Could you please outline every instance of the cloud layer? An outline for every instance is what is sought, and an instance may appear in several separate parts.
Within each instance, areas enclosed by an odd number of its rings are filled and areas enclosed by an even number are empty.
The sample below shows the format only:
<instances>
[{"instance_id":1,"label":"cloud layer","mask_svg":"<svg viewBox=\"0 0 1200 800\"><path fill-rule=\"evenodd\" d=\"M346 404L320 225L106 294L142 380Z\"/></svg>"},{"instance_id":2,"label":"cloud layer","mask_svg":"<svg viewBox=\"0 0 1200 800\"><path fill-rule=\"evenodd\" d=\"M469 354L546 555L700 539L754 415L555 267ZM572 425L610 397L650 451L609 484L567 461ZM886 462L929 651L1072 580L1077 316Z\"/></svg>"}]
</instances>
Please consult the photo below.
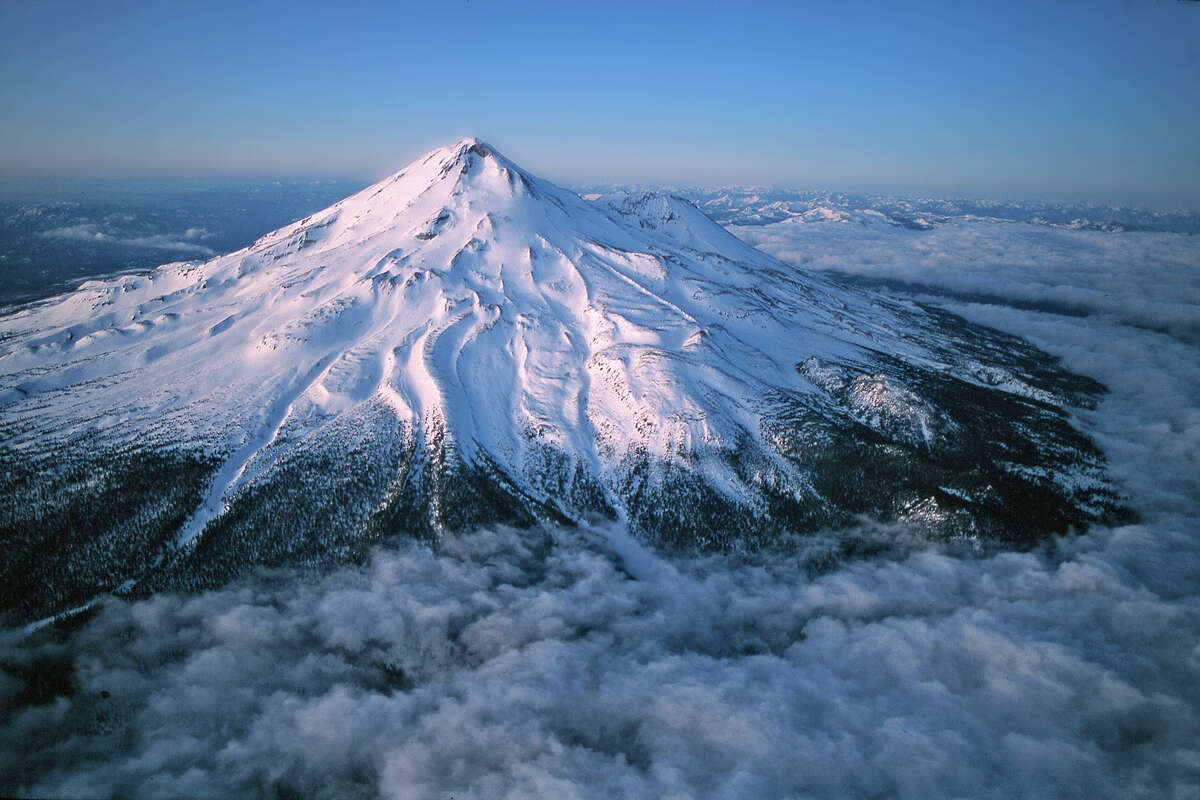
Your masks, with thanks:
<instances>
[{"instance_id":1,"label":"cloud layer","mask_svg":"<svg viewBox=\"0 0 1200 800\"><path fill-rule=\"evenodd\" d=\"M1165 331L1200 345L1200 236L1170 233L1077 231L1022 222L953 218L929 231L913 231L880 224L782 222L768 225L731 228L739 237L782 260L810 269L836 272L876 280L898 281L936 289L940 292L980 296L998 303L1013 303L1078 314L1100 314L1119 323Z\"/></svg>"},{"instance_id":2,"label":"cloud layer","mask_svg":"<svg viewBox=\"0 0 1200 800\"><path fill-rule=\"evenodd\" d=\"M136 603L109 601L92 621L64 641L9 632L0 643L1 793L46 796L286 796L289 791L312 797L926 797L935 796L1188 797L1200 791L1200 364L1186 314L1163 327L1142 324L1200 288L1200 271L1179 243L1086 241L1077 250L1031 243L1012 227L1012 235L964 230L935 245L920 282L991 295L993 303L953 302L952 310L1028 337L1112 390L1077 421L1105 448L1115 476L1143 517L1140 523L1061 539L1038 553L966 554L899 545L887 558L846 562L817 575L805 554L688 558L649 552L616 528L527 532L485 530L450 541L436 554L417 544L379 549L369 565L315 578L279 571L201 596L162 596ZM831 233L823 249L809 239L806 262L895 279L905 267L884 241L855 245ZM1071 315L1019 307L1028 292L1087 296L1096 283L1105 288ZM846 535L903 537L896 531L865 526Z\"/></svg>"},{"instance_id":3,"label":"cloud layer","mask_svg":"<svg viewBox=\"0 0 1200 800\"><path fill-rule=\"evenodd\" d=\"M163 597L132 605L113 602L68 645L20 646L13 657L72 660L77 693L9 716L4 774L21 776L18 791L53 796L264 794L285 787L320 796L698 796L990 796L1160 794L1196 767L1196 609L1149 593L1110 561L1133 547L1153 546L1163 532L1136 527L1092 536L1063 561L1013 553L974 560L923 551L889 563L858 563L811 582L791 564L704 560L670 564L642 552L643 579L632 578L602 532L556 531L544 536L488 530L455 541L438 557L419 547L381 551L366 569L346 570L314 584L282 575L199 597Z\"/></svg>"},{"instance_id":4,"label":"cloud layer","mask_svg":"<svg viewBox=\"0 0 1200 800\"><path fill-rule=\"evenodd\" d=\"M106 220L105 224L87 221L43 231L40 235L47 238L96 243L103 243L129 247L174 251L201 256L211 256L215 253L211 248L197 243L208 236L208 232L202 228L189 228L181 234L175 235L170 234L124 235L110 224L111 220Z\"/></svg>"}]
</instances>

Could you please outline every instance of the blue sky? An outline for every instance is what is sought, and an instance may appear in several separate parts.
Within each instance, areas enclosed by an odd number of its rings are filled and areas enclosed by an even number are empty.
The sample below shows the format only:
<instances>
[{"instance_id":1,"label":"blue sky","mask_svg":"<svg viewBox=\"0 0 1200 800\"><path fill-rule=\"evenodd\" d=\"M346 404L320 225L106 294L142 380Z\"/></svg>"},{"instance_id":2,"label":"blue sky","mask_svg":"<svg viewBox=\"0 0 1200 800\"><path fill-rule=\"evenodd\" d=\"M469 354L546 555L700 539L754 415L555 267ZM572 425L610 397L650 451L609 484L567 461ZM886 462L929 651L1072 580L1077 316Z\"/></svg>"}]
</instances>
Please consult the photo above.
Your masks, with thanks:
<instances>
[{"instance_id":1,"label":"blue sky","mask_svg":"<svg viewBox=\"0 0 1200 800\"><path fill-rule=\"evenodd\" d=\"M1165 0L1067 2L757 3L700 2L506 3L484 0L407 3L70 3L47 0L36 3L0 2L0 176L350 175L380 177L428 148L468 134L480 135L533 171L564 182L761 183L854 190L945 191L1016 197L1116 199L1200 205L1200 3Z\"/></svg>"}]
</instances>

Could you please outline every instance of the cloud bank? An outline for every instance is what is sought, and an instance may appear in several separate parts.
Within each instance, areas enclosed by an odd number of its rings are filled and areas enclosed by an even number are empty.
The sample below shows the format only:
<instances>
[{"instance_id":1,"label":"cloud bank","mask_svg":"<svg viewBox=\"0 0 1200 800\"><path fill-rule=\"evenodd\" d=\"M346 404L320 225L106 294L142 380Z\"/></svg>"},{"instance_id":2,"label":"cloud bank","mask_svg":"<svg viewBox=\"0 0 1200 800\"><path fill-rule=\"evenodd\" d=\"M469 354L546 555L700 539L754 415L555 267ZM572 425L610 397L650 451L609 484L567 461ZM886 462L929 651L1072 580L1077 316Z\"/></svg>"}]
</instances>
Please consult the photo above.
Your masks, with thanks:
<instances>
[{"instance_id":1,"label":"cloud bank","mask_svg":"<svg viewBox=\"0 0 1200 800\"><path fill-rule=\"evenodd\" d=\"M1200 289L1200 270L1179 243L1084 242L1076 255L1014 235L964 230L936 244L925 266L907 264L882 241L857 250L835 233L804 245L809 263L890 278L918 268L922 283L992 295L993 303L953 301L952 310L1028 337L1112 390L1076 422L1097 439L1143 521L1063 538L1034 553L964 554L900 545L886 558L845 562L819 575L802 555L685 558L647 551L619 529L483 530L448 541L437 554L418 544L379 549L369 564L316 579L290 572L268 573L209 594L107 602L93 620L64 640L7 632L0 643L0 793L37 796L582 797L1190 797L1200 792L1200 358L1182 300ZM1090 299L1069 315L1004 304L1055 291ZM1147 325L1160 307L1181 312L1169 325ZM846 535L888 536L896 531L865 528Z\"/></svg>"},{"instance_id":2,"label":"cloud bank","mask_svg":"<svg viewBox=\"0 0 1200 800\"><path fill-rule=\"evenodd\" d=\"M162 234L152 234L132 236L122 234L110 224L103 225L93 222L80 222L71 225L48 229L40 233L42 237L54 239L95 243L102 243L132 247L154 249L208 256L216 254L210 248L196 242L209 236L204 228L189 228L180 235ZM135 219L130 215L125 215L121 221L127 222ZM111 218L105 221L112 222Z\"/></svg>"},{"instance_id":3,"label":"cloud bank","mask_svg":"<svg viewBox=\"0 0 1200 800\"><path fill-rule=\"evenodd\" d=\"M731 229L736 235L777 258L807 268L841 273L869 279L905 282L945 293L975 295L999 303L1014 303L1079 314L1100 314L1119 323L1165 331L1200 345L1200 236L1172 233L1079 231L1013 221L954 218L928 231L912 231L881 224L807 223L790 221L760 226L736 226Z\"/></svg>"}]
</instances>

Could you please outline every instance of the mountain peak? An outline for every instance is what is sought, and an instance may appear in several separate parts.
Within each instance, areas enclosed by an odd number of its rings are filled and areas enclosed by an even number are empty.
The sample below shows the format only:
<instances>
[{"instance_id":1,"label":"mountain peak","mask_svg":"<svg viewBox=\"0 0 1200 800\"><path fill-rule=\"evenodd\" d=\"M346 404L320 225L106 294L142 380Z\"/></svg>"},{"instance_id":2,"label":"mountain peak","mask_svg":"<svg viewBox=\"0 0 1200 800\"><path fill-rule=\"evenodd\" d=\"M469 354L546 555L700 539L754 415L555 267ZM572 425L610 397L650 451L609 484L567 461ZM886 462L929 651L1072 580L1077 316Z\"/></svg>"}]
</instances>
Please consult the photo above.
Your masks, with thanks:
<instances>
[{"instance_id":1,"label":"mountain peak","mask_svg":"<svg viewBox=\"0 0 1200 800\"><path fill-rule=\"evenodd\" d=\"M458 141L453 147L454 150L461 154L471 153L482 157L486 157L497 154L495 150L485 142L477 137L469 136Z\"/></svg>"},{"instance_id":2,"label":"mountain peak","mask_svg":"<svg viewBox=\"0 0 1200 800\"><path fill-rule=\"evenodd\" d=\"M521 171L519 167L489 144L474 136L463 138L448 147L436 149L417 161L425 161L437 158L444 163L443 172L451 172L455 165L465 165L470 168L493 163L499 168Z\"/></svg>"},{"instance_id":3,"label":"mountain peak","mask_svg":"<svg viewBox=\"0 0 1200 800\"><path fill-rule=\"evenodd\" d=\"M502 172L516 172L524 174L523 170L514 163L485 142L475 137L466 137L451 147L451 155L447 162L447 166L443 171L450 171L453 165L463 165L465 173L490 166Z\"/></svg>"},{"instance_id":4,"label":"mountain peak","mask_svg":"<svg viewBox=\"0 0 1200 800\"><path fill-rule=\"evenodd\" d=\"M449 146L436 149L417 159L382 183L391 183L407 175L424 174L428 183L436 183L445 180L452 180L459 190L487 192L491 191L509 195L525 190L532 194L534 178L528 173L493 147L479 138L471 136L461 139ZM463 181L468 181L471 185L463 186ZM423 187L417 186L417 191L423 191Z\"/></svg>"}]
</instances>

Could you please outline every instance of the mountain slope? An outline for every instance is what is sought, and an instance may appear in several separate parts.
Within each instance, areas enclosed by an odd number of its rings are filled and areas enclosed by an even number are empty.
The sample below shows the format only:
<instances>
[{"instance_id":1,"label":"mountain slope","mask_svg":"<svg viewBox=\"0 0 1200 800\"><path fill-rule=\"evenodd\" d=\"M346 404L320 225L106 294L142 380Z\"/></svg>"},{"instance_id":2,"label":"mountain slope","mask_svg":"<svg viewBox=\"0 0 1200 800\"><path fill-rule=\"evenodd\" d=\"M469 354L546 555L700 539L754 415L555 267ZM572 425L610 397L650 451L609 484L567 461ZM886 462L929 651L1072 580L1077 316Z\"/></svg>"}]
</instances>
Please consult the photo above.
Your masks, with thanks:
<instances>
[{"instance_id":1,"label":"mountain slope","mask_svg":"<svg viewBox=\"0 0 1200 800\"><path fill-rule=\"evenodd\" d=\"M358 557L370 543L398 533L432 537L475 523L622 517L644 538L687 547L742 547L846 523L858 513L909 521L928 534L1026 542L1094 519L1113 506L1097 449L1070 426L1063 405L1085 403L1101 386L1059 371L1051 359L1019 341L933 309L889 301L783 265L742 243L680 198L650 194L609 197L593 204L527 173L479 140L468 139L429 154L373 186L233 253L201 264L171 264L146 275L93 284L0 318L0 453L8 465L0 526L10 554L1 602L18 619L61 610L104 591L213 584L254 563L325 563Z\"/></svg>"}]
</instances>

